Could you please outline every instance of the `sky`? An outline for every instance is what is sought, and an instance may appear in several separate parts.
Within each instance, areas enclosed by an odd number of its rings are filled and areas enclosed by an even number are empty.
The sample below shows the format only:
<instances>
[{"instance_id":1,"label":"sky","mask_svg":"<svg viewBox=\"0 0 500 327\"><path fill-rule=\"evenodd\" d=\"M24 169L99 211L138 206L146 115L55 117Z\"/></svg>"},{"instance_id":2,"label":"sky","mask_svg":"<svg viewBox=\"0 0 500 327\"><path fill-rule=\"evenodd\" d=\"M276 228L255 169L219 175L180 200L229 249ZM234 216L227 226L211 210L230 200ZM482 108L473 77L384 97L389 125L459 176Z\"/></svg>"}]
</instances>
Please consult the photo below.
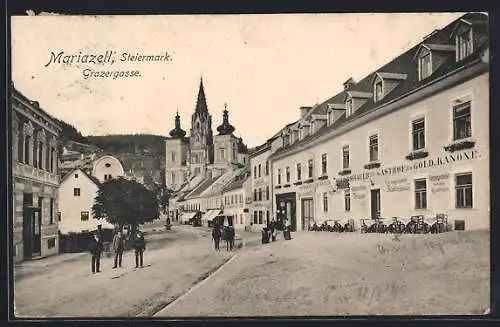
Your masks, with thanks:
<instances>
[{"instance_id":1,"label":"sky","mask_svg":"<svg viewBox=\"0 0 500 327\"><path fill-rule=\"evenodd\" d=\"M12 79L17 89L31 100L38 101L43 109L52 115L73 125L84 135L98 135L148 133L166 136L173 127L175 114L178 109L183 129L189 132L191 116L194 112L201 75L203 82L214 133L221 122L225 102L229 113L229 120L236 129L234 134L242 137L249 147L260 145L286 125L300 118L299 108L320 103L341 91L343 82L351 77L357 81L418 43L433 30L443 28L463 13L386 13L382 14L331 14L152 16L25 16L12 17L11 35ZM48 64L52 52L57 56L62 50L65 55L92 54L97 55L112 51L115 63L98 63ZM139 71L140 76L116 78L84 78L84 69L95 71ZM120 57L124 53L161 56L167 51L171 60L154 62L121 62Z\"/></svg>"}]
</instances>

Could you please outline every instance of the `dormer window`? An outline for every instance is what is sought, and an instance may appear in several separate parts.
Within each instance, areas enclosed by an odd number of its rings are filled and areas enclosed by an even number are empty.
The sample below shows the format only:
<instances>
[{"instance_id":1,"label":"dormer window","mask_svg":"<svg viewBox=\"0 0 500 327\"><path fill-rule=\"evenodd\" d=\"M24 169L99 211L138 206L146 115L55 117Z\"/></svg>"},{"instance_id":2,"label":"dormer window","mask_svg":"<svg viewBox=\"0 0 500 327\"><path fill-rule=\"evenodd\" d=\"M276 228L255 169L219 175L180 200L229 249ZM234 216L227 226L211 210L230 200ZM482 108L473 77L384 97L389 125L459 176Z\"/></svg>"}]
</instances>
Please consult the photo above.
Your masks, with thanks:
<instances>
[{"instance_id":1,"label":"dormer window","mask_svg":"<svg viewBox=\"0 0 500 327\"><path fill-rule=\"evenodd\" d=\"M383 97L383 84L382 80L377 80L377 81L375 84L375 88L374 92L375 96L374 101L376 102L382 99Z\"/></svg>"},{"instance_id":2,"label":"dormer window","mask_svg":"<svg viewBox=\"0 0 500 327\"><path fill-rule=\"evenodd\" d=\"M456 41L457 61L459 61L464 59L467 57L472 54L473 50L472 35L472 28L469 28L456 36Z\"/></svg>"},{"instance_id":3,"label":"dormer window","mask_svg":"<svg viewBox=\"0 0 500 327\"><path fill-rule=\"evenodd\" d=\"M419 80L422 80L428 77L432 74L432 67L431 54L432 53L428 52L427 53L422 55L419 59Z\"/></svg>"},{"instance_id":4,"label":"dormer window","mask_svg":"<svg viewBox=\"0 0 500 327\"><path fill-rule=\"evenodd\" d=\"M347 98L345 102L346 106L346 117L349 117L352 113L352 98L350 97L348 98Z\"/></svg>"}]
</instances>

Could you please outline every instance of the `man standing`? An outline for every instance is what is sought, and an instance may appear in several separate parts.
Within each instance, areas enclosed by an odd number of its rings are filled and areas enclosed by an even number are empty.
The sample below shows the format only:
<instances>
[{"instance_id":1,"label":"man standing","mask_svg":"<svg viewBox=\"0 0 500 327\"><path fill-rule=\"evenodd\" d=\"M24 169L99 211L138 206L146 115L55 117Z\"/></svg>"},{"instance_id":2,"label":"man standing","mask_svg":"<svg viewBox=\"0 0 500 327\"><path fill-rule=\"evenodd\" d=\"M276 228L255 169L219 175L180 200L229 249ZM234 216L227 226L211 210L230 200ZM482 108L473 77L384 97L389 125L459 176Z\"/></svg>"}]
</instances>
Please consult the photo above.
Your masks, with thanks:
<instances>
[{"instance_id":1,"label":"man standing","mask_svg":"<svg viewBox=\"0 0 500 327\"><path fill-rule=\"evenodd\" d=\"M135 252L135 264L136 262L135 268L139 268L139 263L141 268L143 267L143 253L145 250L145 241L143 233L141 231L137 231L136 234L134 242Z\"/></svg>"},{"instance_id":2,"label":"man standing","mask_svg":"<svg viewBox=\"0 0 500 327\"><path fill-rule=\"evenodd\" d=\"M213 228L212 233L212 237L214 242L215 248L216 251L220 251L219 245L220 243L221 236L221 232L218 225L215 225Z\"/></svg>"},{"instance_id":3,"label":"man standing","mask_svg":"<svg viewBox=\"0 0 500 327\"><path fill-rule=\"evenodd\" d=\"M112 248L115 254L114 263L113 269L117 268L117 264L120 268L122 265L122 257L124 249L124 240L122 234L120 230L118 230L114 236L112 243Z\"/></svg>"},{"instance_id":4,"label":"man standing","mask_svg":"<svg viewBox=\"0 0 500 327\"><path fill-rule=\"evenodd\" d=\"M92 239L91 239L89 249L92 256L92 272L93 274L101 272L100 269L100 257L103 250L103 245L102 240L100 236L96 230L93 235Z\"/></svg>"}]
</instances>

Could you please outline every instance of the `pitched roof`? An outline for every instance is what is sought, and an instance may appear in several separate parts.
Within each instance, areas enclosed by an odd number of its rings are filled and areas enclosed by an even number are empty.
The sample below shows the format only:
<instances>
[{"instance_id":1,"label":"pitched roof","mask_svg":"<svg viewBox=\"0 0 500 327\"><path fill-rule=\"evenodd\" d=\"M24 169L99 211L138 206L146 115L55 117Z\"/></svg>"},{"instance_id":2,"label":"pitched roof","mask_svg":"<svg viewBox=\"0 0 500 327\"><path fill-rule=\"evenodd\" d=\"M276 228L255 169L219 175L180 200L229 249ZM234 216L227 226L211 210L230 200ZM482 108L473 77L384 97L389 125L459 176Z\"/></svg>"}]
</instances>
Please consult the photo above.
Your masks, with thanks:
<instances>
[{"instance_id":1,"label":"pitched roof","mask_svg":"<svg viewBox=\"0 0 500 327\"><path fill-rule=\"evenodd\" d=\"M394 72L407 74L407 78L399 83L395 88L376 103L373 102L373 97L369 98L366 102L351 115L347 119L344 112L340 118L330 125L324 125L315 133L295 142L290 146L279 149L272 154L271 158L293 150L318 138L369 112L377 109L392 101L413 91L435 79L439 78L456 69L474 61L480 57L482 51L488 48L488 37L487 32L484 35L474 40L475 44L473 54L461 61L457 62L454 55L450 55L430 76L422 80L418 80L418 63L413 60L415 54L420 48L422 43L418 44L395 58L391 61L365 77L348 89L344 89L339 93L323 102L319 106L327 107L328 103L342 103L348 91L349 92L361 92L366 93L372 91L372 84L374 77L377 72ZM459 18L425 40L425 43L436 44L449 44L455 40L450 40L449 35L461 18ZM486 15L478 13L469 13L461 17L467 19L487 21L488 17Z\"/></svg>"},{"instance_id":2,"label":"pitched roof","mask_svg":"<svg viewBox=\"0 0 500 327\"><path fill-rule=\"evenodd\" d=\"M249 171L247 170L243 170L243 171L233 178L233 180L223 188L222 193L228 192L242 187L245 182L246 181L247 181L250 176Z\"/></svg>"},{"instance_id":3,"label":"pitched roof","mask_svg":"<svg viewBox=\"0 0 500 327\"><path fill-rule=\"evenodd\" d=\"M194 198L198 196L204 191L210 187L218 178L207 177L201 181L191 192L187 194L186 198Z\"/></svg>"},{"instance_id":4,"label":"pitched roof","mask_svg":"<svg viewBox=\"0 0 500 327\"><path fill-rule=\"evenodd\" d=\"M59 183L61 183L66 180L69 176L73 175L75 171L79 171L84 175L89 178L92 182L98 186L102 183L95 177L89 174L79 167L72 170L62 177L61 182Z\"/></svg>"}]
</instances>

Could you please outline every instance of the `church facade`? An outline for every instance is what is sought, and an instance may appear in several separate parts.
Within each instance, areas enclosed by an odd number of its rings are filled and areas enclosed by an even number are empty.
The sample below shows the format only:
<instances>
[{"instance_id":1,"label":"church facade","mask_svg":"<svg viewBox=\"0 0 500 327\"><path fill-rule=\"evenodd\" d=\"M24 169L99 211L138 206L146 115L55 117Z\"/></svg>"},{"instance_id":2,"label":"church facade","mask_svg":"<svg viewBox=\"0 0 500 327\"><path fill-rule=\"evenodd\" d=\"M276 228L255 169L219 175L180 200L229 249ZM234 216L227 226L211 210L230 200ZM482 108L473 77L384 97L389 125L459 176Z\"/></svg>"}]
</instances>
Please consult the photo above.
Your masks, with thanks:
<instances>
[{"instance_id":1,"label":"church facade","mask_svg":"<svg viewBox=\"0 0 500 327\"><path fill-rule=\"evenodd\" d=\"M214 182L224 175L228 175L246 166L248 162L248 150L242 139L234 135L235 127L229 123L229 114L226 104L223 111L222 122L217 128L215 136L212 127L212 117L208 109L203 82L201 79L199 87L195 110L191 118L191 124L188 135L181 127L179 113L175 118L175 126L170 132L170 138L166 139L165 174L165 185L175 193L169 202L169 214L172 220L178 220L180 214L185 211L200 211L201 207L197 206L188 210L184 204L190 199L190 192L193 196L200 197L200 188L209 189ZM232 182L229 178L226 183Z\"/></svg>"}]
</instances>

